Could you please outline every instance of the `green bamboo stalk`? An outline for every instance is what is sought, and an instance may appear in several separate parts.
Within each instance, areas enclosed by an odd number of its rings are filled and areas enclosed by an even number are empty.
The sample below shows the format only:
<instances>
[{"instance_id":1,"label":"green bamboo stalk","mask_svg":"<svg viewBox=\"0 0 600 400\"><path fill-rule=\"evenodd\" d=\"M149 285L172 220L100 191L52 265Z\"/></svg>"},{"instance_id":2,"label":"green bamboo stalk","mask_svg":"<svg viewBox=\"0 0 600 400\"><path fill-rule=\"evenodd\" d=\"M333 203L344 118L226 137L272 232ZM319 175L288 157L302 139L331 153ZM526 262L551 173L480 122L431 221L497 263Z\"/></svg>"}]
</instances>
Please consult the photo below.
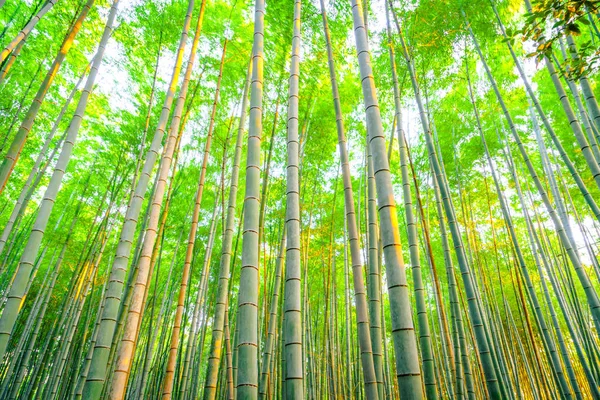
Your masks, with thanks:
<instances>
[{"instance_id":1,"label":"green bamboo stalk","mask_svg":"<svg viewBox=\"0 0 600 400\"><path fill-rule=\"evenodd\" d=\"M301 34L301 0L294 0L294 6L293 29L288 100L287 135L287 167L286 208L285 227L287 231L283 312L284 324L283 331L284 349L286 360L286 367L283 371L283 378L286 382L285 389L285 400L303 399L304 395L302 347L302 324L301 265L299 177L299 142L298 133L299 73Z\"/></svg>"},{"instance_id":2,"label":"green bamboo stalk","mask_svg":"<svg viewBox=\"0 0 600 400\"><path fill-rule=\"evenodd\" d=\"M187 247L176 312L171 339L171 344L166 373L163 382L162 396L163 400L167 400L171 398L173 388L175 368L175 363L179 346L179 336L184 309L184 305L187 289L198 223L199 213L201 204L208 161L211 145L216 111L219 100L219 95L227 45L227 40L225 40L221 60L220 67L207 136L206 137L204 152L196 194L195 201ZM202 4L201 14L205 13L204 12L205 1ZM196 50L193 46L192 53ZM197 40L193 43L197 44Z\"/></svg>"},{"instance_id":3,"label":"green bamboo stalk","mask_svg":"<svg viewBox=\"0 0 600 400\"><path fill-rule=\"evenodd\" d=\"M98 399L101 395L105 380L108 359L117 321L125 277L133 240L144 196L147 190L150 175L155 164L171 108L182 64L184 48L187 40L194 0L190 0L188 6L180 42L172 75L156 130L146 157L136 189L126 213L110 275L103 314L89 372L84 389L83 397L87 399Z\"/></svg>"},{"instance_id":4,"label":"green bamboo stalk","mask_svg":"<svg viewBox=\"0 0 600 400\"><path fill-rule=\"evenodd\" d=\"M386 264L386 272L392 319L392 328L396 360L397 378L401 397L419 399L423 397L417 347L413 324L403 259L399 234L397 216L386 150L385 137L383 133L381 119L368 47L368 42L360 0L351 0L356 45L362 84L362 89L367 122L368 144L373 157L381 230L381 236Z\"/></svg>"},{"instance_id":5,"label":"green bamboo stalk","mask_svg":"<svg viewBox=\"0 0 600 400\"><path fill-rule=\"evenodd\" d=\"M219 282L216 295L215 312L213 323L211 343L203 395L205 400L213 400L216 395L218 371L222 352L223 329L228 300L230 277L230 267L232 255L232 244L234 233L234 228L240 164L248 98L248 94L252 73L252 63L249 63L242 98L238 131L232 168L225 228L222 241L222 248L220 262Z\"/></svg>"},{"instance_id":6,"label":"green bamboo stalk","mask_svg":"<svg viewBox=\"0 0 600 400\"><path fill-rule=\"evenodd\" d=\"M501 389L494 368L494 362L491 355L491 349L486 336L486 322L478 305L476 284L466 257L462 239L457 223L453 204L445 178L436 155L427 116L422 101L413 63L408 51L401 29L392 6L391 8L401 41L403 54L407 64L420 113L420 117L426 141L430 162L435 173L449 226L452 236L466 294L467 294L469 315L474 328L477 344L477 348L485 374L485 381L489 396L494 399L500 398Z\"/></svg>"},{"instance_id":7,"label":"green bamboo stalk","mask_svg":"<svg viewBox=\"0 0 600 400\"><path fill-rule=\"evenodd\" d=\"M375 180L373 168L373 161L370 152L367 152L367 200L368 246L368 253L367 262L368 266L367 291L369 323L374 367L378 390L379 399L382 400L384 395L383 378L383 373L381 319L381 294L380 279L381 271L378 250L380 239L379 241L377 214Z\"/></svg>"},{"instance_id":8,"label":"green bamboo stalk","mask_svg":"<svg viewBox=\"0 0 600 400\"><path fill-rule=\"evenodd\" d=\"M371 400L379 399L377 381L372 353L372 344L370 333L367 302L363 274L363 265L360 252L360 235L356 217L346 141L344 130L340 99L338 89L332 48L325 8L323 0L321 0L321 10L328 55L328 61L336 119L336 124L338 136L338 142L344 187L345 218L347 229L347 241L349 245L353 275L354 293L357 313L356 318L361 361L367 398ZM352 386L349 382L348 391Z\"/></svg>"},{"instance_id":9,"label":"green bamboo stalk","mask_svg":"<svg viewBox=\"0 0 600 400\"><path fill-rule=\"evenodd\" d=\"M427 312L422 277L415 218L413 213L412 196L407 164L407 145L402 124L400 96L393 49L391 41L391 30L389 24L389 14L388 5L386 1L386 14L388 22L389 48L392 73L392 81L394 92L395 117L398 122L396 126L396 132L399 145L401 174L405 216L413 281L419 331L419 348L421 352L421 360L423 367L424 381L427 399L432 400L436 399L438 395L434 367L434 361L432 351L431 337Z\"/></svg>"},{"instance_id":10,"label":"green bamboo stalk","mask_svg":"<svg viewBox=\"0 0 600 400\"><path fill-rule=\"evenodd\" d=\"M244 201L243 244L239 294L238 299L238 316L236 324L239 339L237 343L238 361L236 389L236 399L241 400L255 400L258 396L258 292L259 281L258 277L259 259L258 254L259 246L258 239L260 199L260 143L262 134L263 68L264 16L264 0L256 0L255 5L253 59L248 144L246 168L246 188Z\"/></svg>"},{"instance_id":11,"label":"green bamboo stalk","mask_svg":"<svg viewBox=\"0 0 600 400\"><path fill-rule=\"evenodd\" d=\"M283 263L284 255L285 257L287 229L284 228L281 241L279 254L276 261L275 273L270 310L269 326L268 330L266 343L264 347L263 357L261 369L261 378L259 386L259 398L263 399L267 397L267 390L269 386L269 381L273 381L274 378L270 372L272 355L276 341L276 329L279 325L278 320L278 313L281 282Z\"/></svg>"}]
</instances>

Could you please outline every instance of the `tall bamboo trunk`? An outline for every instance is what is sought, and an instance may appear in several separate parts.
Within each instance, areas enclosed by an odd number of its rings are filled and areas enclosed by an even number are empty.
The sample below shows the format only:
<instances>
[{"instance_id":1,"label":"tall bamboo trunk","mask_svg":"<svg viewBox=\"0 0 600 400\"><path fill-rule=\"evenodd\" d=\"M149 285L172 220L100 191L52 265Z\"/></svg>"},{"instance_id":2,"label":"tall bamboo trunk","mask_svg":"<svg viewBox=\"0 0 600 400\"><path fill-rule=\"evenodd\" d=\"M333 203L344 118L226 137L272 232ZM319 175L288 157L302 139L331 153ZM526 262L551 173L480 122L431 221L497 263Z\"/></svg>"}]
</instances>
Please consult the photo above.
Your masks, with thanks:
<instances>
[{"instance_id":1,"label":"tall bamboo trunk","mask_svg":"<svg viewBox=\"0 0 600 400\"><path fill-rule=\"evenodd\" d=\"M366 293L363 274L363 264L361 256L359 225L357 224L346 140L343 123L343 119L335 69L333 53L325 9L324 1L321 0L321 11L327 48L330 79L336 118L336 123L338 139L338 149L340 156L344 188L345 219L347 227L347 239L350 249L350 259L352 267L354 292L357 312L356 317L361 361L366 395L369 400L374 400L379 398L376 374L373 360ZM349 382L348 392L352 386Z\"/></svg>"},{"instance_id":2,"label":"tall bamboo trunk","mask_svg":"<svg viewBox=\"0 0 600 400\"><path fill-rule=\"evenodd\" d=\"M284 320L283 339L285 343L285 352L286 366L283 372L283 378L285 382L285 399L304 399L302 342L301 273L300 223L299 152L298 123L300 44L301 46L301 0L294 0L293 30L289 85L287 131L287 163L286 216L287 241L286 246L284 295L283 314Z\"/></svg>"},{"instance_id":3,"label":"tall bamboo trunk","mask_svg":"<svg viewBox=\"0 0 600 400\"><path fill-rule=\"evenodd\" d=\"M390 7L392 11L402 46L402 51L408 67L424 133L430 162L432 166L438 182L446 216L453 240L458 262L460 267L464 285L468 300L469 315L474 328L477 342L477 349L482 360L488 393L491 398L496 399L501 398L501 392L492 357L491 348L486 335L486 322L478 304L476 283L466 257L461 234L459 230L453 202L450 195L445 175L443 173L435 151L428 118L422 100L412 59L409 54L405 40L393 8Z\"/></svg>"},{"instance_id":4,"label":"tall bamboo trunk","mask_svg":"<svg viewBox=\"0 0 600 400\"><path fill-rule=\"evenodd\" d=\"M189 2L172 76L152 142L146 156L140 177L137 184L135 192L127 209L111 270L107 289L105 295L105 303L96 341L89 372L84 388L83 397L89 399L99 399L105 382L107 365L116 325L129 258L139 216L149 180L157 158L177 86L181 69L185 45L188 38L188 31L194 4L194 0L189 0Z\"/></svg>"},{"instance_id":5,"label":"tall bamboo trunk","mask_svg":"<svg viewBox=\"0 0 600 400\"><path fill-rule=\"evenodd\" d=\"M412 199L408 169L407 150L407 143L402 125L400 96L392 43L389 43L390 61L392 68L392 77L394 93L395 117L397 121L396 130L399 147L404 206L410 257L411 264L419 330L419 340L427 400L433 400L437 398L437 390L430 330L425 299L425 289L423 285L420 260L418 238L413 210ZM388 6L386 1L386 18L388 13ZM388 20L388 35L390 30Z\"/></svg>"},{"instance_id":6,"label":"tall bamboo trunk","mask_svg":"<svg viewBox=\"0 0 600 400\"><path fill-rule=\"evenodd\" d=\"M194 208L192 215L192 219L186 252L183 271L171 339L171 345L167 365L167 370L163 382L163 386L162 399L171 399L174 379L175 366L179 344L179 336L183 314L186 295L191 266L201 204L208 161L211 145L216 111L219 100L219 94L226 52L227 41L225 39L221 60L217 84L204 151L203 159L196 194Z\"/></svg>"},{"instance_id":7,"label":"tall bamboo trunk","mask_svg":"<svg viewBox=\"0 0 600 400\"><path fill-rule=\"evenodd\" d=\"M186 70L172 119L164 154L157 175L159 176L153 198L143 244L137 267L138 271L133 290L132 297L116 362L115 370L109 394L110 398L115 400L124 398L131 369L131 365L137 342L140 324L144 310L144 306L151 270L151 263L157 236L157 229L168 177L172 162L173 155L175 151L178 134L180 130L181 119L186 98L203 22L206 0L203 0L201 5L195 33ZM172 386L172 377L168 378L169 372L168 368L163 392L163 396L170 398ZM210 147L210 137L206 142ZM174 331L178 328L176 324Z\"/></svg>"},{"instance_id":8,"label":"tall bamboo trunk","mask_svg":"<svg viewBox=\"0 0 600 400\"><path fill-rule=\"evenodd\" d=\"M286 243L287 231L284 227L282 235L279 254L276 261L275 274L271 299L269 323L266 343L264 349L261 370L261 378L259 388L259 398L263 399L267 397L267 391L270 381L275 380L270 370L270 365L272 360L276 342L276 330L279 326L278 310L280 306L280 293L282 273L286 248Z\"/></svg>"},{"instance_id":9,"label":"tall bamboo trunk","mask_svg":"<svg viewBox=\"0 0 600 400\"><path fill-rule=\"evenodd\" d=\"M258 313L259 261L258 253L259 247L258 239L260 204L260 181L261 169L260 158L261 148L260 144L262 133L263 73L264 21L265 4L264 0L256 0L255 5L252 80L246 170L246 187L244 200L243 225L243 243L238 304L238 316L236 324L238 331L238 340L237 344L238 360L236 391L236 399L241 400L251 400L258 398Z\"/></svg>"},{"instance_id":10,"label":"tall bamboo trunk","mask_svg":"<svg viewBox=\"0 0 600 400\"><path fill-rule=\"evenodd\" d=\"M372 155L368 151L367 156L367 200L368 246L368 268L367 291L369 318L369 324L371 337L373 360L377 383L379 399L383 399L384 391L383 382L382 343L381 320L381 269L379 253L379 227L377 213L376 194Z\"/></svg>"},{"instance_id":11,"label":"tall bamboo trunk","mask_svg":"<svg viewBox=\"0 0 600 400\"><path fill-rule=\"evenodd\" d=\"M235 225L236 202L239 178L239 171L242 149L243 138L248 100L248 95L252 72L252 63L249 63L243 91L237 137L233 161L226 217L226 223L223 235L220 263L219 281L217 289L210 350L204 388L204 400L214 400L216 394L218 373L222 350L222 341L228 302L232 245Z\"/></svg>"},{"instance_id":12,"label":"tall bamboo trunk","mask_svg":"<svg viewBox=\"0 0 600 400\"><path fill-rule=\"evenodd\" d=\"M354 25L354 33L359 64L367 126L368 145L373 158L380 221L381 239L383 246L392 320L392 331L396 360L397 378L401 397L419 399L423 397L419 360L403 258L395 203L386 149L386 140L384 136L368 46L366 30L364 26L361 0L351 0Z\"/></svg>"}]
</instances>

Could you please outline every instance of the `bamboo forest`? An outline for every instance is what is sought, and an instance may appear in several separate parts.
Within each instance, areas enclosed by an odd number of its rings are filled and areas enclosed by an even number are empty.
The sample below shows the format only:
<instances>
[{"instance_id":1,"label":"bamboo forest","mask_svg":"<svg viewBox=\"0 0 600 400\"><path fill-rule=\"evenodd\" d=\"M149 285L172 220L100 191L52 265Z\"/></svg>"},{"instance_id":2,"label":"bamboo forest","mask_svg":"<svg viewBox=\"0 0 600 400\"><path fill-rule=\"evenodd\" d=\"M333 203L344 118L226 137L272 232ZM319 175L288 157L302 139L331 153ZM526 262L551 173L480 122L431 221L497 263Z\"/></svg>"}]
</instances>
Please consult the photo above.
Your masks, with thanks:
<instances>
[{"instance_id":1,"label":"bamboo forest","mask_svg":"<svg viewBox=\"0 0 600 400\"><path fill-rule=\"evenodd\" d=\"M0 0L0 399L326 400L441 399L572 400L600 399L600 0L52 0Z\"/></svg>"}]
</instances>

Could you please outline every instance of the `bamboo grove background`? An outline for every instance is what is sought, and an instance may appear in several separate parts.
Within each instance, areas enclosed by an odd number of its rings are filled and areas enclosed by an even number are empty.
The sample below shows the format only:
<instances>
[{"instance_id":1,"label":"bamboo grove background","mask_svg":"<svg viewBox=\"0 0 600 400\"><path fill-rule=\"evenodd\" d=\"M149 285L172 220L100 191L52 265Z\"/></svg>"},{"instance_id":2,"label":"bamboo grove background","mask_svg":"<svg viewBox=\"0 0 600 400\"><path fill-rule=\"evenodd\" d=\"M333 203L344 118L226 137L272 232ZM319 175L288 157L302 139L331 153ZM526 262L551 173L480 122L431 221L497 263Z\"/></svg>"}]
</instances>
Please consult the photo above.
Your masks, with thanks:
<instances>
[{"instance_id":1,"label":"bamboo grove background","mask_svg":"<svg viewBox=\"0 0 600 400\"><path fill-rule=\"evenodd\" d=\"M597 80L599 31L598 1L394 0L343 1L215 0L0 0L0 399L422 399L600 399L600 263L600 115Z\"/></svg>"}]
</instances>

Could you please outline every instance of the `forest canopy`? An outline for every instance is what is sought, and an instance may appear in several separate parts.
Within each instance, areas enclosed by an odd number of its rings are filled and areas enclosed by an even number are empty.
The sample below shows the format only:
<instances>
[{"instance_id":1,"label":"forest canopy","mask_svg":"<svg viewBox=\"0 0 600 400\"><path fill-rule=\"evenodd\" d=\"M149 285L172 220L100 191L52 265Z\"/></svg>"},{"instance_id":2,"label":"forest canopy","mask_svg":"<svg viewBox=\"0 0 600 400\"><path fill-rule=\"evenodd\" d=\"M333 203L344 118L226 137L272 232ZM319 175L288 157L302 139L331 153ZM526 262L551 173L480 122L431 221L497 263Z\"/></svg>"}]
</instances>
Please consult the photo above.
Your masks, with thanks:
<instances>
[{"instance_id":1,"label":"forest canopy","mask_svg":"<svg viewBox=\"0 0 600 400\"><path fill-rule=\"evenodd\" d=\"M600 399L600 109L599 105L600 1L590 0L314 0L0 0L0 399L428 399Z\"/></svg>"}]
</instances>

